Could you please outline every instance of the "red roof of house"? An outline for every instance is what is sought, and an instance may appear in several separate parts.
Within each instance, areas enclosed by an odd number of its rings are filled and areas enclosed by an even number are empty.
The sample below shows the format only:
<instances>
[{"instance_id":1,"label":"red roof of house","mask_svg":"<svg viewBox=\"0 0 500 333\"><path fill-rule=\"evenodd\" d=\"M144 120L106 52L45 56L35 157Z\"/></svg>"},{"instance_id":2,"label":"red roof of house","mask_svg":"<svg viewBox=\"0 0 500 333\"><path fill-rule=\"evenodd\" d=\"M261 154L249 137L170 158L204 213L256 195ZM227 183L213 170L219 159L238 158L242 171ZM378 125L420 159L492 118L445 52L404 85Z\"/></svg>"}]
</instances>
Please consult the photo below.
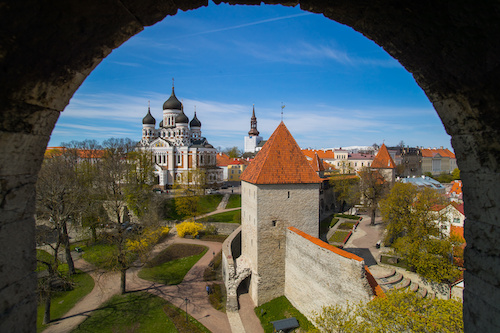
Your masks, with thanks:
<instances>
[{"instance_id":1,"label":"red roof of house","mask_svg":"<svg viewBox=\"0 0 500 333\"><path fill-rule=\"evenodd\" d=\"M455 207L461 214L465 216L464 209L464 203L460 204L456 202L451 202L451 205Z\"/></svg>"},{"instance_id":2,"label":"red roof of house","mask_svg":"<svg viewBox=\"0 0 500 333\"><path fill-rule=\"evenodd\" d=\"M454 181L453 182L451 190L450 188L450 193L456 193L454 194L458 195L462 194L462 184L461 180L456 180Z\"/></svg>"},{"instance_id":3,"label":"red roof of house","mask_svg":"<svg viewBox=\"0 0 500 333\"><path fill-rule=\"evenodd\" d=\"M226 166L231 163L231 158L227 155L224 153L218 153L216 156L216 165L219 166Z\"/></svg>"},{"instance_id":4,"label":"red roof of house","mask_svg":"<svg viewBox=\"0 0 500 333\"><path fill-rule=\"evenodd\" d=\"M313 169L283 122L281 122L270 138L241 175L240 179L247 182L255 184L288 184L311 183L321 183L322 180Z\"/></svg>"},{"instance_id":5,"label":"red roof of house","mask_svg":"<svg viewBox=\"0 0 500 333\"><path fill-rule=\"evenodd\" d=\"M371 165L372 168L391 169L396 168L396 166L394 162L389 153L384 143L380 148Z\"/></svg>"},{"instance_id":6,"label":"red roof of house","mask_svg":"<svg viewBox=\"0 0 500 333\"><path fill-rule=\"evenodd\" d=\"M447 157L455 159L455 154L448 149L432 149L428 148L430 149L421 149L422 157L433 157L438 154L443 157Z\"/></svg>"},{"instance_id":7,"label":"red roof of house","mask_svg":"<svg viewBox=\"0 0 500 333\"><path fill-rule=\"evenodd\" d=\"M334 152L331 150L317 150L309 149L305 149L301 151L310 159L313 159L315 154L318 154L319 158L324 159L334 159Z\"/></svg>"},{"instance_id":8,"label":"red roof of house","mask_svg":"<svg viewBox=\"0 0 500 333\"><path fill-rule=\"evenodd\" d=\"M314 171L317 172L324 171L325 169L323 164L317 153L316 152L312 160L310 161L309 161Z\"/></svg>"}]
</instances>

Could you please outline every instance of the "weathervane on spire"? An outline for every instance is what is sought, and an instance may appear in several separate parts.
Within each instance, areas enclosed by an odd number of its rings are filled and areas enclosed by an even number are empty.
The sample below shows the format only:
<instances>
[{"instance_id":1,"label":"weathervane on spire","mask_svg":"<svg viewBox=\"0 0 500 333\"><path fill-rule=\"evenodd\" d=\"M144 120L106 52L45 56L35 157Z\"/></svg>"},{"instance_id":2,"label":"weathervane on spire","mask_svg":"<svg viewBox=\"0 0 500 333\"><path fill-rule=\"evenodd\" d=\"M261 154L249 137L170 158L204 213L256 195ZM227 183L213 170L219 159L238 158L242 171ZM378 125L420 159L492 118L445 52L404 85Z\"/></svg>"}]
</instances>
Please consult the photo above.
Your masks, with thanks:
<instances>
[{"instance_id":1,"label":"weathervane on spire","mask_svg":"<svg viewBox=\"0 0 500 333\"><path fill-rule=\"evenodd\" d=\"M148 111L150 108L150 100L148 100Z\"/></svg>"},{"instance_id":2,"label":"weathervane on spire","mask_svg":"<svg viewBox=\"0 0 500 333\"><path fill-rule=\"evenodd\" d=\"M281 106L281 121L283 121L283 110L285 107L285 106L282 101Z\"/></svg>"},{"instance_id":3,"label":"weathervane on spire","mask_svg":"<svg viewBox=\"0 0 500 333\"><path fill-rule=\"evenodd\" d=\"M172 87L174 87L174 78L172 76Z\"/></svg>"}]
</instances>

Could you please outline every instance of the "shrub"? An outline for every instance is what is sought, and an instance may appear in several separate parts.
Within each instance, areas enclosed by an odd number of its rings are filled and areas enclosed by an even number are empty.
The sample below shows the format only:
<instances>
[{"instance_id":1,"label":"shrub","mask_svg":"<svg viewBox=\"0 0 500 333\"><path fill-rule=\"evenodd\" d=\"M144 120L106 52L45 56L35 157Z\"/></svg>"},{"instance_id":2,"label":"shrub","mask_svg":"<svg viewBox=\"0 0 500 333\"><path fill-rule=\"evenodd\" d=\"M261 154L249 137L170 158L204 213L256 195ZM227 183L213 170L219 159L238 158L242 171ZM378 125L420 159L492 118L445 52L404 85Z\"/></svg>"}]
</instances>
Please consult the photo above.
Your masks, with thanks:
<instances>
[{"instance_id":1,"label":"shrub","mask_svg":"<svg viewBox=\"0 0 500 333\"><path fill-rule=\"evenodd\" d=\"M336 217L344 218L349 219L358 220L359 218L359 216L346 214L335 214Z\"/></svg>"},{"instance_id":2,"label":"shrub","mask_svg":"<svg viewBox=\"0 0 500 333\"><path fill-rule=\"evenodd\" d=\"M196 237L199 233L204 228L203 224L194 222L183 222L177 225L177 230L178 236L182 238L186 235L192 235L190 236Z\"/></svg>"}]
</instances>

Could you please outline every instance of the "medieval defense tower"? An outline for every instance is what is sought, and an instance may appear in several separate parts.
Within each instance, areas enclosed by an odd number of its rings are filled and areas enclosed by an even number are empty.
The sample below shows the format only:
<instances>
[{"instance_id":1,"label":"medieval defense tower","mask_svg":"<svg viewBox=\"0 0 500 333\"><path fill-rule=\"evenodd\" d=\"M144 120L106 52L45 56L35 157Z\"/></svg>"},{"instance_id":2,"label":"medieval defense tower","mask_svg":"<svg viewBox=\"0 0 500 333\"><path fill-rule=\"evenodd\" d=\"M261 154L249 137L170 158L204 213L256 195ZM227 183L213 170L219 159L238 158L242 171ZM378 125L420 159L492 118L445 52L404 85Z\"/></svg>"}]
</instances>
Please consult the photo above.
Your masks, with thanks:
<instances>
[{"instance_id":1,"label":"medieval defense tower","mask_svg":"<svg viewBox=\"0 0 500 333\"><path fill-rule=\"evenodd\" d=\"M285 275L286 232L288 227L293 226L314 237L318 237L319 231L319 190L322 180L313 169L283 122L281 122L270 138L241 176L242 184L241 190L242 196L242 256L246 258L251 270L249 292L255 304L260 305L277 297L284 295Z\"/></svg>"}]
</instances>

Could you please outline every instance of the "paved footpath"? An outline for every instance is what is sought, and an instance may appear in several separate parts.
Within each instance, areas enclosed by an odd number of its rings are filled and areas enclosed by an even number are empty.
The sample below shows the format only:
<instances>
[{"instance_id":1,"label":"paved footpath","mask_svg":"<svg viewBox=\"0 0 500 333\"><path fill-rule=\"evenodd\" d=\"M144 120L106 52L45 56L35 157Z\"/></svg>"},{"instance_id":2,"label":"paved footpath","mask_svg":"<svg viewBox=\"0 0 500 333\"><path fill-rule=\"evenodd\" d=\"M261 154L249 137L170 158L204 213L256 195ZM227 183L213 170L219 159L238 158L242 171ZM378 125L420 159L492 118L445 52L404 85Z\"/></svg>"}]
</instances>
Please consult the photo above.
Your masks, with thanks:
<instances>
[{"instance_id":1,"label":"paved footpath","mask_svg":"<svg viewBox=\"0 0 500 333\"><path fill-rule=\"evenodd\" d=\"M383 228L382 224L381 217L377 217L375 221L375 226L370 225L371 216L365 215L361 215L362 219L357 228L353 233L348 241L344 246L344 250L356 254L365 259L365 264L369 266L376 265L378 260L380 259L380 255L383 249L377 249L376 244L382 237Z\"/></svg>"},{"instance_id":2,"label":"paved footpath","mask_svg":"<svg viewBox=\"0 0 500 333\"><path fill-rule=\"evenodd\" d=\"M90 276L94 279L95 285L92 291L75 305L64 317L52 323L48 328L43 331L45 333L60 333L69 332L76 328L79 324L89 317L93 310L98 309L100 305L110 299L114 295L120 292L120 272L104 272L96 269L91 265L82 259L75 260L75 267L90 274Z\"/></svg>"},{"instance_id":3,"label":"paved footpath","mask_svg":"<svg viewBox=\"0 0 500 333\"><path fill-rule=\"evenodd\" d=\"M137 274L141 267L135 267L127 270L127 291L146 291L161 297L184 310L186 306L185 297L188 301L187 312L211 331L219 333L231 333L231 328L226 314L215 310L209 302L206 292L207 282L203 282L203 274L205 269L214 256L221 250L222 244L217 242L209 242L193 239L178 238L171 235L163 242L154 247L153 256L174 243L184 243L202 245L209 248L205 255L198 261L186 275L181 285L167 286L140 279ZM57 333L70 332L74 329L95 310L112 296L120 292L120 276L119 272L104 273L93 270L91 266L82 259L78 259L75 263L78 269L89 272L96 282L94 289L71 309L64 317L55 322L44 331L48 333Z\"/></svg>"}]
</instances>

